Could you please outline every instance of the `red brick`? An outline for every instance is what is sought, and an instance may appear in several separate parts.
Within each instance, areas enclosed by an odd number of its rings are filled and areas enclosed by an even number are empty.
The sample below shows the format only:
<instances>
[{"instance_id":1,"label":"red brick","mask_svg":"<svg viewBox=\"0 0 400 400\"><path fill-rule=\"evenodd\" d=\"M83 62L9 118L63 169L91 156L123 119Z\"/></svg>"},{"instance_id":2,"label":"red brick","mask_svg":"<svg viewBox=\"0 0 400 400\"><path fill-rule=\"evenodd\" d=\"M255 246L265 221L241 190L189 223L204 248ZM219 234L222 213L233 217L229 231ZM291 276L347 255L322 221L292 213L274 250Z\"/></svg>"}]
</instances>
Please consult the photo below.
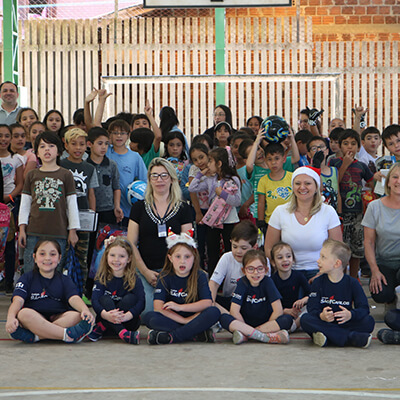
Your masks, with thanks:
<instances>
[{"instance_id":1,"label":"red brick","mask_svg":"<svg viewBox=\"0 0 400 400\"><path fill-rule=\"evenodd\" d=\"M335 19L335 24L346 24L347 21L345 17L341 16L336 16Z\"/></svg>"},{"instance_id":2,"label":"red brick","mask_svg":"<svg viewBox=\"0 0 400 400\"><path fill-rule=\"evenodd\" d=\"M377 5L385 4L384 3L384 1L382 0L372 0L372 4Z\"/></svg>"},{"instance_id":3,"label":"red brick","mask_svg":"<svg viewBox=\"0 0 400 400\"><path fill-rule=\"evenodd\" d=\"M400 13L400 6L392 6L392 11L393 15L399 15Z\"/></svg>"},{"instance_id":4,"label":"red brick","mask_svg":"<svg viewBox=\"0 0 400 400\"><path fill-rule=\"evenodd\" d=\"M346 0L346 4L349 5L358 5L358 0Z\"/></svg>"},{"instance_id":5,"label":"red brick","mask_svg":"<svg viewBox=\"0 0 400 400\"><path fill-rule=\"evenodd\" d=\"M329 10L329 14L332 15L341 15L341 7L337 6L333 6L335 7L330 7Z\"/></svg>"},{"instance_id":6,"label":"red brick","mask_svg":"<svg viewBox=\"0 0 400 400\"><path fill-rule=\"evenodd\" d=\"M343 15L353 15L354 13L354 7L350 6L343 6L342 8L341 6L341 11Z\"/></svg>"},{"instance_id":7,"label":"red brick","mask_svg":"<svg viewBox=\"0 0 400 400\"><path fill-rule=\"evenodd\" d=\"M309 6L319 6L321 5L321 1L319 0L309 0L308 2Z\"/></svg>"},{"instance_id":8,"label":"red brick","mask_svg":"<svg viewBox=\"0 0 400 400\"><path fill-rule=\"evenodd\" d=\"M372 22L372 17L370 16L360 16L360 24L371 24Z\"/></svg>"},{"instance_id":9,"label":"red brick","mask_svg":"<svg viewBox=\"0 0 400 400\"><path fill-rule=\"evenodd\" d=\"M386 16L385 19L385 24L395 24L397 23L397 19L396 16Z\"/></svg>"},{"instance_id":10,"label":"red brick","mask_svg":"<svg viewBox=\"0 0 400 400\"><path fill-rule=\"evenodd\" d=\"M385 17L383 16L379 16L380 15L376 16L373 16L373 24L384 24L385 22Z\"/></svg>"},{"instance_id":11,"label":"red brick","mask_svg":"<svg viewBox=\"0 0 400 400\"><path fill-rule=\"evenodd\" d=\"M332 16L323 16L322 19L322 23L325 24L333 24L334 22L334 17Z\"/></svg>"},{"instance_id":12,"label":"red brick","mask_svg":"<svg viewBox=\"0 0 400 400\"><path fill-rule=\"evenodd\" d=\"M378 7L374 6L371 6L367 7L367 14L371 15L375 15L378 14Z\"/></svg>"},{"instance_id":13,"label":"red brick","mask_svg":"<svg viewBox=\"0 0 400 400\"><path fill-rule=\"evenodd\" d=\"M317 7L316 11L317 15L328 15L328 9L325 7Z\"/></svg>"},{"instance_id":14,"label":"red brick","mask_svg":"<svg viewBox=\"0 0 400 400\"><path fill-rule=\"evenodd\" d=\"M316 7L305 7L305 15L308 16L312 16L316 15Z\"/></svg>"},{"instance_id":15,"label":"red brick","mask_svg":"<svg viewBox=\"0 0 400 400\"><path fill-rule=\"evenodd\" d=\"M347 22L350 24L359 24L359 16L357 16L351 15L353 16L349 16Z\"/></svg>"},{"instance_id":16,"label":"red brick","mask_svg":"<svg viewBox=\"0 0 400 400\"><path fill-rule=\"evenodd\" d=\"M359 15L363 15L366 14L366 7L362 6L357 6L359 7L355 7L355 14Z\"/></svg>"},{"instance_id":17,"label":"red brick","mask_svg":"<svg viewBox=\"0 0 400 400\"><path fill-rule=\"evenodd\" d=\"M322 17L318 16L313 16L312 19L312 23L316 25L321 25L322 21Z\"/></svg>"},{"instance_id":18,"label":"red brick","mask_svg":"<svg viewBox=\"0 0 400 400\"><path fill-rule=\"evenodd\" d=\"M379 14L382 15L390 15L391 13L391 7L389 6L380 6L379 9Z\"/></svg>"},{"instance_id":19,"label":"red brick","mask_svg":"<svg viewBox=\"0 0 400 400\"><path fill-rule=\"evenodd\" d=\"M325 6L329 6L334 4L333 0L321 0L321 5Z\"/></svg>"},{"instance_id":20,"label":"red brick","mask_svg":"<svg viewBox=\"0 0 400 400\"><path fill-rule=\"evenodd\" d=\"M367 5L371 4L371 0L359 0L359 4L362 5Z\"/></svg>"},{"instance_id":21,"label":"red brick","mask_svg":"<svg viewBox=\"0 0 400 400\"><path fill-rule=\"evenodd\" d=\"M345 1L347 0L335 0L335 5L345 5Z\"/></svg>"},{"instance_id":22,"label":"red brick","mask_svg":"<svg viewBox=\"0 0 400 400\"><path fill-rule=\"evenodd\" d=\"M392 3L392 5L396 4L396 1L398 0L385 0L385 4L387 5L391 5Z\"/></svg>"}]
</instances>

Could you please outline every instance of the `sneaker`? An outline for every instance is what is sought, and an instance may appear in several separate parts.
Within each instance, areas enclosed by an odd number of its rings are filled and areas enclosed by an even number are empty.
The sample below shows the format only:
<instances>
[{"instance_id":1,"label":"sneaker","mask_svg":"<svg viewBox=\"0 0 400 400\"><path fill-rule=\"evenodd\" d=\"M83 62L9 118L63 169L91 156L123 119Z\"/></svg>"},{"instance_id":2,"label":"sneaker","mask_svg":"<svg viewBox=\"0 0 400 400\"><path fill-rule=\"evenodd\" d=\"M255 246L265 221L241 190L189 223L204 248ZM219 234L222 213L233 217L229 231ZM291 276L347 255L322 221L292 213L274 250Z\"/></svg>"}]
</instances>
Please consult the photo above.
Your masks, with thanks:
<instances>
[{"instance_id":1,"label":"sneaker","mask_svg":"<svg viewBox=\"0 0 400 400\"><path fill-rule=\"evenodd\" d=\"M72 341L67 343L78 343L80 342L93 331L93 327L90 323L85 320L80 321L77 325L67 328L66 333L68 337L72 339Z\"/></svg>"},{"instance_id":2,"label":"sneaker","mask_svg":"<svg viewBox=\"0 0 400 400\"><path fill-rule=\"evenodd\" d=\"M105 331L104 327L100 326L100 324L96 324L93 329L87 336L91 341L95 342L103 338L103 334Z\"/></svg>"},{"instance_id":3,"label":"sneaker","mask_svg":"<svg viewBox=\"0 0 400 400\"><path fill-rule=\"evenodd\" d=\"M312 336L314 344L315 344L320 347L325 347L327 344L327 337L321 332L316 332L312 334Z\"/></svg>"},{"instance_id":4,"label":"sneaker","mask_svg":"<svg viewBox=\"0 0 400 400\"><path fill-rule=\"evenodd\" d=\"M15 332L14 332L10 334L11 338L22 341L26 343L34 343L35 337L35 335L30 331L26 329L19 326L18 326Z\"/></svg>"},{"instance_id":5,"label":"sneaker","mask_svg":"<svg viewBox=\"0 0 400 400\"><path fill-rule=\"evenodd\" d=\"M290 333L292 333L296 331L297 329L297 325L295 320L294 319L291 327L289 330Z\"/></svg>"},{"instance_id":6,"label":"sneaker","mask_svg":"<svg viewBox=\"0 0 400 400\"><path fill-rule=\"evenodd\" d=\"M140 340L140 332L138 331L126 331L121 335L123 336L120 336L122 340L129 344L133 344L138 345Z\"/></svg>"},{"instance_id":7,"label":"sneaker","mask_svg":"<svg viewBox=\"0 0 400 400\"><path fill-rule=\"evenodd\" d=\"M290 339L289 338L289 333L285 330L281 330L275 333L268 333L267 336L269 337L270 341L266 343L275 344L285 344L289 343Z\"/></svg>"},{"instance_id":8,"label":"sneaker","mask_svg":"<svg viewBox=\"0 0 400 400\"><path fill-rule=\"evenodd\" d=\"M239 331L237 331L237 330L233 332L233 336L232 339L234 344L237 345L238 345L244 342L248 341L248 338L243 334Z\"/></svg>"},{"instance_id":9,"label":"sneaker","mask_svg":"<svg viewBox=\"0 0 400 400\"><path fill-rule=\"evenodd\" d=\"M381 329L380 331L379 329L377 336L378 340L385 344L400 344L400 331L396 331L389 329Z\"/></svg>"},{"instance_id":10,"label":"sneaker","mask_svg":"<svg viewBox=\"0 0 400 400\"><path fill-rule=\"evenodd\" d=\"M210 343L214 343L216 342L216 338L212 328L209 329L204 331L196 335L193 339L193 341L198 342L202 342L206 343L206 342Z\"/></svg>"},{"instance_id":11,"label":"sneaker","mask_svg":"<svg viewBox=\"0 0 400 400\"><path fill-rule=\"evenodd\" d=\"M150 330L148 334L147 342L152 345L161 344L168 344L172 343L172 337L170 333L162 331Z\"/></svg>"},{"instance_id":12,"label":"sneaker","mask_svg":"<svg viewBox=\"0 0 400 400\"><path fill-rule=\"evenodd\" d=\"M365 348L369 347L370 344L372 339L372 335L368 333L359 332L351 331L349 335L349 344L352 346L361 348Z\"/></svg>"},{"instance_id":13,"label":"sneaker","mask_svg":"<svg viewBox=\"0 0 400 400\"><path fill-rule=\"evenodd\" d=\"M214 334L216 334L222 331L223 329L219 321L217 321L210 329L212 330Z\"/></svg>"}]
</instances>

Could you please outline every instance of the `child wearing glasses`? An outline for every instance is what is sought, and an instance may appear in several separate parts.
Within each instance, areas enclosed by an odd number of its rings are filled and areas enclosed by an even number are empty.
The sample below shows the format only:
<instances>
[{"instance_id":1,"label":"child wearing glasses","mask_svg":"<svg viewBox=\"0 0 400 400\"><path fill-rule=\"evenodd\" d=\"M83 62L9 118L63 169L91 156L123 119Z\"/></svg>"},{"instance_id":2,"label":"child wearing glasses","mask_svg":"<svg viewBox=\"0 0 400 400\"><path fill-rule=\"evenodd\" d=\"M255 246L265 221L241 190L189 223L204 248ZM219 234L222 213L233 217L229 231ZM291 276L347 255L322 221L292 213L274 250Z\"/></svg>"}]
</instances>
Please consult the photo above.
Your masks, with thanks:
<instances>
[{"instance_id":1,"label":"child wearing glasses","mask_svg":"<svg viewBox=\"0 0 400 400\"><path fill-rule=\"evenodd\" d=\"M108 158L116 162L120 175L121 200L120 205L124 215L122 222L122 226L127 226L131 207L126 195L127 186L135 180L139 180L147 182L147 170L143 160L139 154L129 149L126 144L130 130L129 124L126 121L117 119L110 124L108 130L111 145L108 149L106 155Z\"/></svg>"},{"instance_id":2,"label":"child wearing glasses","mask_svg":"<svg viewBox=\"0 0 400 400\"><path fill-rule=\"evenodd\" d=\"M267 261L263 252L259 250L248 250L243 258L243 273L246 275L238 281L236 289L232 296L232 301L230 310L230 314L223 314L220 319L221 325L226 329L233 333L233 343L238 345L250 339L256 340L265 343L280 343L285 344L289 342L289 335L287 331L291 327L293 320L291 316L283 313L283 309L280 294L271 278L266 275L268 271Z\"/></svg>"},{"instance_id":3,"label":"child wearing glasses","mask_svg":"<svg viewBox=\"0 0 400 400\"><path fill-rule=\"evenodd\" d=\"M323 186L323 191L324 203L331 205L339 214L341 211L341 198L339 195L339 190L338 171L336 167L331 167L327 165L327 158L329 154L329 149L325 140L320 137L313 137L307 144L308 155L311 160L314 167L322 169L320 174Z\"/></svg>"}]
</instances>

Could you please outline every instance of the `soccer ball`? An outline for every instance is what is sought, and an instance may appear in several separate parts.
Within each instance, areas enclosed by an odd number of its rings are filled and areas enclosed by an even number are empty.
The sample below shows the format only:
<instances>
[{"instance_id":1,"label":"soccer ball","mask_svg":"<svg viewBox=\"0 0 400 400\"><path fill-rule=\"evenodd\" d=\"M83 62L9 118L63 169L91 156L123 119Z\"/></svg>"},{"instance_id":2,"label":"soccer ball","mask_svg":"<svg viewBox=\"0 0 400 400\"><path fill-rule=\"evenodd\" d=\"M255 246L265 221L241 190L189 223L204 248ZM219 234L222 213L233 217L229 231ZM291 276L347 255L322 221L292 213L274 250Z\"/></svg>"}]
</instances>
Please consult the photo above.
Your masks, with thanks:
<instances>
[{"instance_id":1,"label":"soccer ball","mask_svg":"<svg viewBox=\"0 0 400 400\"><path fill-rule=\"evenodd\" d=\"M289 133L289 126L287 122L283 118L279 116L274 115L268 117L262 122L261 126L265 129L266 133L265 134L265 138L268 142L273 143L279 143L283 141L287 137Z\"/></svg>"},{"instance_id":2,"label":"soccer ball","mask_svg":"<svg viewBox=\"0 0 400 400\"><path fill-rule=\"evenodd\" d=\"M144 198L145 191L147 186L146 182L138 180L131 183L127 186L126 192L126 196L129 203L132 204L139 200L143 200Z\"/></svg>"}]
</instances>

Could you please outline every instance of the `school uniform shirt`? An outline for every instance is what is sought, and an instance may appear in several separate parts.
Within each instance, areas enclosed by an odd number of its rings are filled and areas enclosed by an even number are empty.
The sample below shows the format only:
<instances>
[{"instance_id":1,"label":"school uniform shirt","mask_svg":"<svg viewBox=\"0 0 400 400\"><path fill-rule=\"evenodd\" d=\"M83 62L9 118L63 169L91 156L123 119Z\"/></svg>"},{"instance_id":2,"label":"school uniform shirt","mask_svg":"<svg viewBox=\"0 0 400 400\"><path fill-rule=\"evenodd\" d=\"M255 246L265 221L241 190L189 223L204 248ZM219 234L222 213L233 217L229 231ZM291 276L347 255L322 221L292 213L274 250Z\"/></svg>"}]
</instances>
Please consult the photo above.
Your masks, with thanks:
<instances>
[{"instance_id":1,"label":"school uniform shirt","mask_svg":"<svg viewBox=\"0 0 400 400\"><path fill-rule=\"evenodd\" d=\"M354 160L347 169L339 185L341 198L342 198L342 213L354 213L361 214L363 209L362 196L361 198L363 183L363 178L368 184L373 178L373 174L370 170L367 165L357 160ZM343 162L343 158L337 158L330 161L329 165L335 167L339 170Z\"/></svg>"},{"instance_id":2,"label":"school uniform shirt","mask_svg":"<svg viewBox=\"0 0 400 400\"><path fill-rule=\"evenodd\" d=\"M124 286L124 277L113 277L105 286L98 281L95 281L92 296L92 302L93 308L99 317L104 308L100 303L100 298L103 296L108 296L116 303L122 300L122 298L128 294L133 295L132 306L129 310L132 314L134 318L139 317L145 307L145 296L142 281L137 276L135 287L131 290L126 289Z\"/></svg>"},{"instance_id":3,"label":"school uniform shirt","mask_svg":"<svg viewBox=\"0 0 400 400\"><path fill-rule=\"evenodd\" d=\"M259 286L255 287L252 286L246 276L244 276L238 281L236 289L232 296L232 303L235 303L241 306L240 313L247 324L254 327L258 326L268 321L273 311L271 304L277 300L281 300L281 296L272 279L266 276L261 280Z\"/></svg>"},{"instance_id":4,"label":"school uniform shirt","mask_svg":"<svg viewBox=\"0 0 400 400\"><path fill-rule=\"evenodd\" d=\"M18 281L13 292L13 296L21 296L24 300L24 308L29 308L47 316L58 314L71 310L68 300L73 296L78 295L78 290L70 277L55 271L53 278L49 279L42 276L39 271L33 270L22 275Z\"/></svg>"},{"instance_id":5,"label":"school uniform shirt","mask_svg":"<svg viewBox=\"0 0 400 400\"><path fill-rule=\"evenodd\" d=\"M279 180L274 180L270 178L270 172L260 179L257 190L257 194L263 194L265 197L265 208L264 219L267 224L272 214L272 213L278 205L281 205L287 203L292 193L292 187L291 183L292 173L284 170L284 176Z\"/></svg>"},{"instance_id":6,"label":"school uniform shirt","mask_svg":"<svg viewBox=\"0 0 400 400\"><path fill-rule=\"evenodd\" d=\"M123 154L119 154L115 152L112 146L109 146L106 154L108 158L116 162L120 175L121 202L120 205L125 217L129 217L131 205L128 201L126 194L127 186L134 181L139 180L147 182L147 169L141 156L137 153L127 149L127 153Z\"/></svg>"},{"instance_id":7,"label":"school uniform shirt","mask_svg":"<svg viewBox=\"0 0 400 400\"><path fill-rule=\"evenodd\" d=\"M25 217L22 215L24 210L21 203L20 217L19 215L20 223L27 223L26 231L29 235L54 237L59 238L67 238L68 234L67 229L68 225L67 210L67 197L76 194L73 176L69 170L60 167L57 171L47 171L43 172L39 169L34 169L28 172L26 176L22 193L31 196L30 209ZM68 229L75 229L76 225L72 224Z\"/></svg>"},{"instance_id":8,"label":"school uniform shirt","mask_svg":"<svg viewBox=\"0 0 400 400\"><path fill-rule=\"evenodd\" d=\"M97 175L98 182L99 186L94 189L96 200L96 211L98 212L109 211L114 209L114 190L120 190L119 175L117 164L105 156L100 164L95 163L91 158L88 158L87 162L93 166ZM121 196L126 194L121 194Z\"/></svg>"},{"instance_id":9,"label":"school uniform shirt","mask_svg":"<svg viewBox=\"0 0 400 400\"><path fill-rule=\"evenodd\" d=\"M159 300L165 303L171 301L180 304L185 304L185 300L188 294L187 291L187 287L188 277L179 277L175 274L171 274L163 277L159 277L154 294L154 300ZM203 271L199 270L197 280L197 301L202 300L212 300L212 298L208 283L206 274ZM185 317L195 314L190 312L178 312L181 316Z\"/></svg>"},{"instance_id":10,"label":"school uniform shirt","mask_svg":"<svg viewBox=\"0 0 400 400\"><path fill-rule=\"evenodd\" d=\"M158 217L154 214L150 205L143 200L140 200L133 204L129 218L139 225L139 237L138 248L141 256L148 269L157 270L162 268L164 264L167 252L165 237L159 237L158 228ZM166 233L170 227L174 233L181 234L181 226L193 222L193 216L192 211L189 205L183 202L177 204L174 208L169 211L168 215L163 219L166 226Z\"/></svg>"},{"instance_id":11,"label":"school uniform shirt","mask_svg":"<svg viewBox=\"0 0 400 400\"><path fill-rule=\"evenodd\" d=\"M82 163L74 163L67 159L65 159L60 161L60 165L64 168L68 169L72 173L74 178L77 196L78 206L78 210L85 210L89 209L88 189L93 188L97 188L99 185L96 172L94 166L85 161L80 162Z\"/></svg>"},{"instance_id":12,"label":"school uniform shirt","mask_svg":"<svg viewBox=\"0 0 400 400\"><path fill-rule=\"evenodd\" d=\"M280 293L282 297L282 306L289 309L293 307L294 302L300 299L299 292L301 287L303 290L303 297L309 295L311 289L309 284L307 280L304 275L298 271L292 270L289 279L283 280L276 271L271 277L274 282L276 287Z\"/></svg>"},{"instance_id":13,"label":"school uniform shirt","mask_svg":"<svg viewBox=\"0 0 400 400\"><path fill-rule=\"evenodd\" d=\"M217 265L210 279L220 285L223 283L222 290L222 297L231 297L235 290L237 285L238 280L243 276L242 268L243 264L236 261L231 251L223 254L219 260Z\"/></svg>"},{"instance_id":14,"label":"school uniform shirt","mask_svg":"<svg viewBox=\"0 0 400 400\"><path fill-rule=\"evenodd\" d=\"M333 312L342 311L340 307L341 306L351 311L352 316L350 321L359 321L366 317L369 313L369 307L367 298L359 282L354 278L348 275L344 275L340 281L335 283L331 282L327 274L323 274L313 281L307 307L309 314L319 317L325 307L331 307Z\"/></svg>"}]
</instances>

